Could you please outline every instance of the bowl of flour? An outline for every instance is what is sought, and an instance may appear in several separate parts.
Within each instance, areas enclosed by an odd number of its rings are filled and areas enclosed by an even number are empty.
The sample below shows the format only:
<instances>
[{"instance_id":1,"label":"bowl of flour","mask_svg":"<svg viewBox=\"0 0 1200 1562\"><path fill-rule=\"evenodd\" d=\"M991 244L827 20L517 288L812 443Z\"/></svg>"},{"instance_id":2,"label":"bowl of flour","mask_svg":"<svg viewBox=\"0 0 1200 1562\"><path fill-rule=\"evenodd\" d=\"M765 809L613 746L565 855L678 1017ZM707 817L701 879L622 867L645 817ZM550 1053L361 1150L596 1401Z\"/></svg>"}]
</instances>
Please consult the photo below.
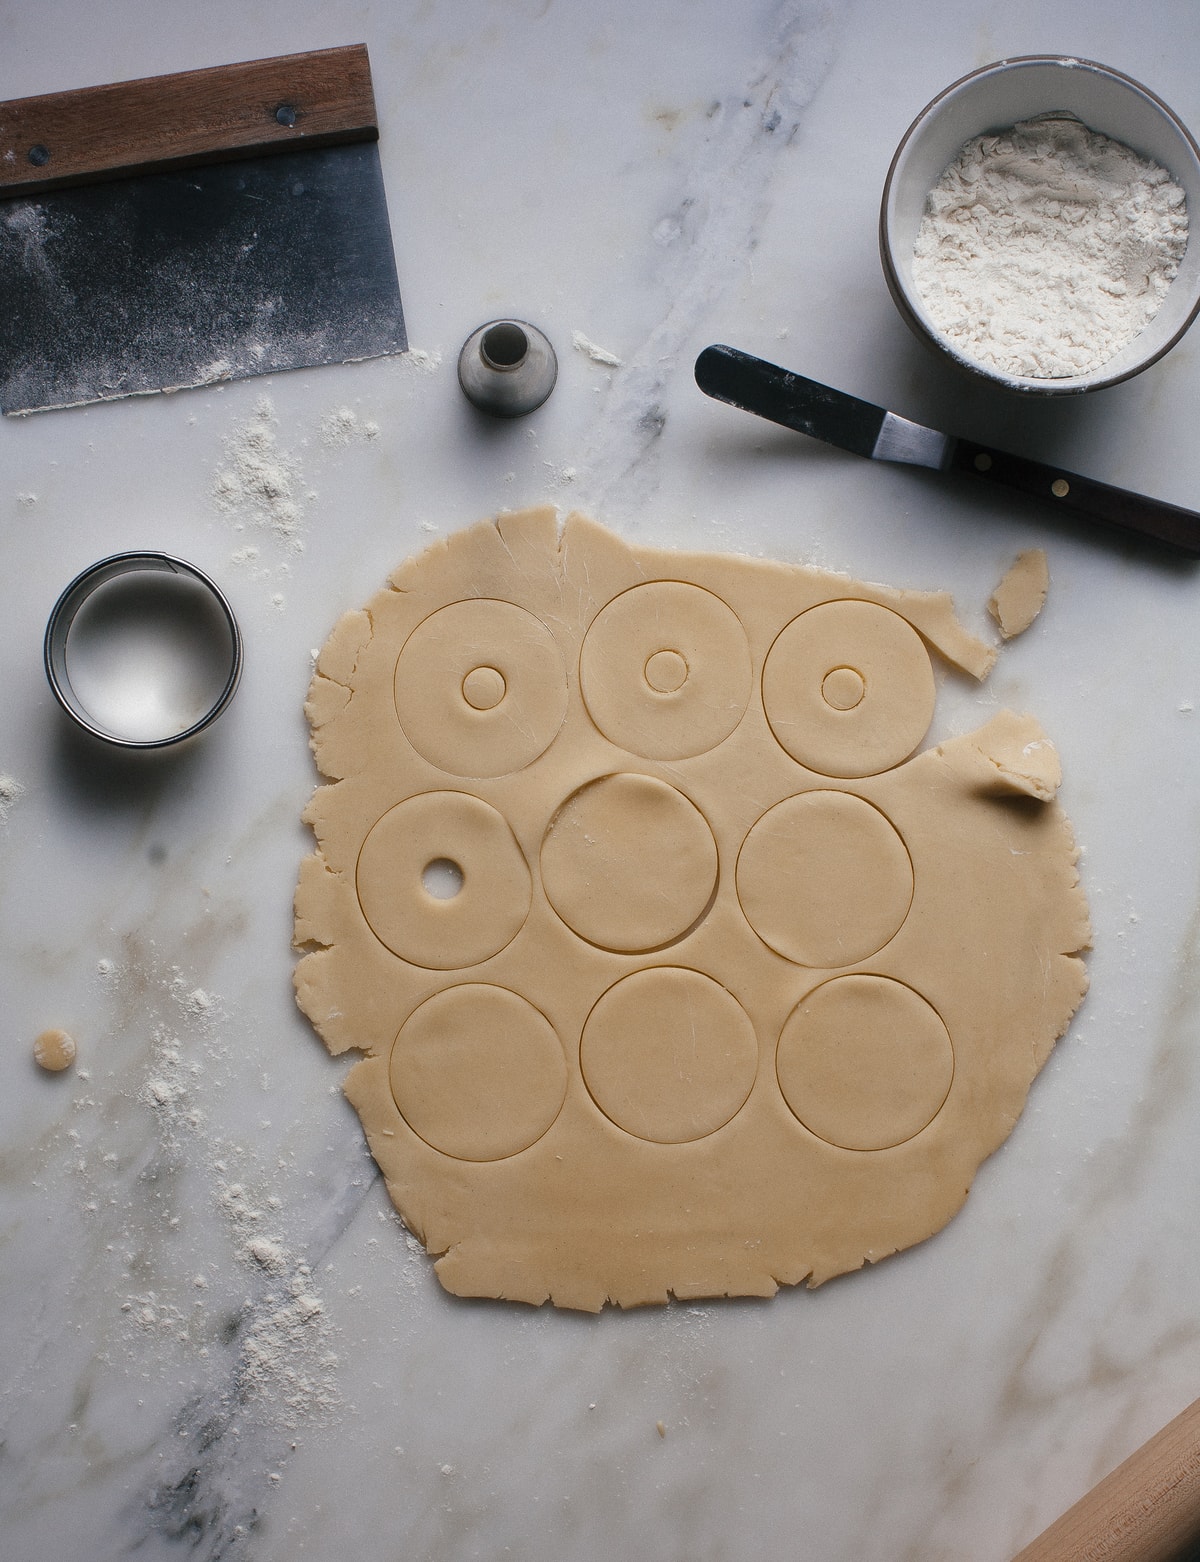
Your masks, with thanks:
<instances>
[{"instance_id":1,"label":"bowl of flour","mask_svg":"<svg viewBox=\"0 0 1200 1562\"><path fill-rule=\"evenodd\" d=\"M953 83L921 112L900 142L885 183L880 218L880 250L888 286L901 313L918 336L974 375L1023 394L1062 395L1098 389L1127 379L1160 358L1180 339L1200 308L1200 150L1180 119L1147 88L1111 68L1067 56L1037 56L998 61Z\"/></svg>"}]
</instances>

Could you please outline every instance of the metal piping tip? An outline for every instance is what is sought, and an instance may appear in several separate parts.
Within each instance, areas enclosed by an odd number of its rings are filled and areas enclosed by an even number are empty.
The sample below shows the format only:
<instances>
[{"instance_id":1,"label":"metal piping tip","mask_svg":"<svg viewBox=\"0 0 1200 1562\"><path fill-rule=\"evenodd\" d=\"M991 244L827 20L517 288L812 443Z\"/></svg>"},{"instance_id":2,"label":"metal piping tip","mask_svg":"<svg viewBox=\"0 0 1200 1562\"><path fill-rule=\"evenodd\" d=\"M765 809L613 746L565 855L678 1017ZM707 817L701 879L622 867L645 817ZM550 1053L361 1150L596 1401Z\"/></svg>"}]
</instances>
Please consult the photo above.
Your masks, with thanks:
<instances>
[{"instance_id":1,"label":"metal piping tip","mask_svg":"<svg viewBox=\"0 0 1200 1562\"><path fill-rule=\"evenodd\" d=\"M464 343L458 362L458 380L465 396L481 411L500 417L524 416L542 405L551 394L557 379L557 359L551 343L539 329L525 322L504 319L491 321L479 327Z\"/></svg>"}]
</instances>

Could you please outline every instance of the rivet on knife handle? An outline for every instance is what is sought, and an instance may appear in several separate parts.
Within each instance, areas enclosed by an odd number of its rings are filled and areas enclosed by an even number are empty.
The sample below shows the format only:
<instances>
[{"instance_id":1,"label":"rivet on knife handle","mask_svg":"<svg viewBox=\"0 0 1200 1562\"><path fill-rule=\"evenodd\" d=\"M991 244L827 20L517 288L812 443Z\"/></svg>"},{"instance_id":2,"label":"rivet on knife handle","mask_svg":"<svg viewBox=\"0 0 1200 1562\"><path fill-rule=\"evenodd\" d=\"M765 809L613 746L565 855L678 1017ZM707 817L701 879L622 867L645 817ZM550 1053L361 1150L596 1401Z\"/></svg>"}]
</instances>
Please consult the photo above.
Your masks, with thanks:
<instances>
[{"instance_id":1,"label":"rivet on knife handle","mask_svg":"<svg viewBox=\"0 0 1200 1562\"><path fill-rule=\"evenodd\" d=\"M1148 538L1192 557L1200 557L1200 513L1113 487L964 439L956 439L902 418L882 408L725 345L706 347L695 363L695 378L701 390L718 400L868 458L961 472L1034 495L1079 515Z\"/></svg>"}]
</instances>

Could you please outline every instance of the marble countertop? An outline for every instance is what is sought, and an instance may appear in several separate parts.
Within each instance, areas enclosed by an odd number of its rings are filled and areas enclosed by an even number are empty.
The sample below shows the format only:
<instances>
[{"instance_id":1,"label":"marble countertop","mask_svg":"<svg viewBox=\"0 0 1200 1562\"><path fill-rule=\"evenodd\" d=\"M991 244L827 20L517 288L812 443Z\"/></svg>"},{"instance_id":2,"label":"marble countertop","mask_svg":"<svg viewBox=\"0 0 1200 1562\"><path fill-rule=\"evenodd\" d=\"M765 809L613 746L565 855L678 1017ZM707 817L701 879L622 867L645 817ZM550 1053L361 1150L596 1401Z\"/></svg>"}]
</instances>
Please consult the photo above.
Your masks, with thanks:
<instances>
[{"instance_id":1,"label":"marble countertop","mask_svg":"<svg viewBox=\"0 0 1200 1562\"><path fill-rule=\"evenodd\" d=\"M1197 1242L1200 992L1200 660L1195 571L967 484L859 460L718 407L695 390L690 365L706 343L724 340L920 419L1187 506L1200 504L1200 335L1134 381L1070 404L1020 402L960 379L913 341L889 299L875 248L879 195L894 146L918 109L965 71L1009 54L1076 53L1132 74L1200 128L1200 37L1191 0L1149 0L1141 7L936 0L655 1L438 0L404 5L46 0L5 13L0 99L354 41L369 44L383 130L380 148L412 350L404 357L4 421L0 430L0 549L5 697L0 703L0 979L5 1087L0 1094L0 1525L10 1562L429 1558L731 1558L801 1554L818 1562L1003 1562L1200 1391ZM970 730L1003 704L1033 711L1059 746L1095 931L1091 992L1008 1141L982 1168L963 1211L928 1243L811 1292L587 1316L449 1298L391 1209L332 1060L292 1003L291 894L310 837L299 816L315 780L301 708L315 646L409 554L497 510L547 502L588 512L631 540L807 562L904 587L949 588L968 627L987 636L986 600L1020 548L1045 547L1053 580L1045 612L980 689L944 682L934 736ZM182 554L216 577L232 600L248 642L242 689L215 729L175 757L135 764L70 735L42 676L40 635L59 589L90 561L137 546ZM556 393L527 420L486 422L460 396L454 361L469 332L497 314L533 320L560 350ZM54 1078L33 1066L32 1037L51 1025L78 1037L77 1067ZM240 465L250 434L285 482L286 514Z\"/></svg>"}]
</instances>

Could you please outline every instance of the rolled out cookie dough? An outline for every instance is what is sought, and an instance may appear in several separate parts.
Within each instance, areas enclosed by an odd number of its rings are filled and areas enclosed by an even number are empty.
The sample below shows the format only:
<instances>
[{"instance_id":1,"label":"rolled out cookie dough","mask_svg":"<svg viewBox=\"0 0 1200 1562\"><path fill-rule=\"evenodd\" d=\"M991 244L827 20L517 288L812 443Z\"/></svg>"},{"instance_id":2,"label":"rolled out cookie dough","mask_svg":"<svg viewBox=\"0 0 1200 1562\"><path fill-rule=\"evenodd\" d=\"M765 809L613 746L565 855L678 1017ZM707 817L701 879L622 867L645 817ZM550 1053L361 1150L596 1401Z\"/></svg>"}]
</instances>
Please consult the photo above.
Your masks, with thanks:
<instances>
[{"instance_id":1,"label":"rolled out cookie dough","mask_svg":"<svg viewBox=\"0 0 1200 1562\"><path fill-rule=\"evenodd\" d=\"M296 897L297 999L332 1053L361 1052L345 1083L394 1202L451 1292L591 1310L714 1295L771 1295L780 1284L817 1283L930 1237L960 1208L977 1167L1010 1133L1034 1078L1083 997L1089 928L1070 827L1056 801L1058 757L1033 718L1003 711L977 732L922 750L937 691L929 654L982 679L995 655L959 625L946 595L896 591L804 567L631 547L586 518L537 509L469 528L401 566L366 609L345 615L320 654L307 705L322 785L305 811L318 848L303 864Z\"/></svg>"}]
</instances>

